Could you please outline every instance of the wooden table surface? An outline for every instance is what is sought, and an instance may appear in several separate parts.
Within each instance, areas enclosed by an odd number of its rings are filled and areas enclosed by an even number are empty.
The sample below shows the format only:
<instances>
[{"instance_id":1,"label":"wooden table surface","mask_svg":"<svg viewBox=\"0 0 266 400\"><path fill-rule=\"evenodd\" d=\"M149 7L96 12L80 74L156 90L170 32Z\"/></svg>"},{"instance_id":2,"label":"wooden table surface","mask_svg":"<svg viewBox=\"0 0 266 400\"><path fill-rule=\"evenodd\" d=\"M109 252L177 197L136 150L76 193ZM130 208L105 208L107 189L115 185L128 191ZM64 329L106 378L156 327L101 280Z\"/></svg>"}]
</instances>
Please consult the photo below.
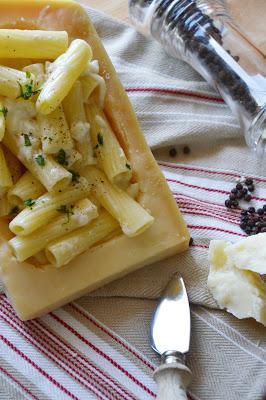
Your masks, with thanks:
<instances>
[{"instance_id":1,"label":"wooden table surface","mask_svg":"<svg viewBox=\"0 0 266 400\"><path fill-rule=\"evenodd\" d=\"M266 9L266 0L227 0L231 12L239 23L242 28L247 34L251 42L265 54L266 54L266 27L265 23ZM128 14L128 0L78 0L82 4L97 9L124 22L130 24L130 20Z\"/></svg>"}]
</instances>

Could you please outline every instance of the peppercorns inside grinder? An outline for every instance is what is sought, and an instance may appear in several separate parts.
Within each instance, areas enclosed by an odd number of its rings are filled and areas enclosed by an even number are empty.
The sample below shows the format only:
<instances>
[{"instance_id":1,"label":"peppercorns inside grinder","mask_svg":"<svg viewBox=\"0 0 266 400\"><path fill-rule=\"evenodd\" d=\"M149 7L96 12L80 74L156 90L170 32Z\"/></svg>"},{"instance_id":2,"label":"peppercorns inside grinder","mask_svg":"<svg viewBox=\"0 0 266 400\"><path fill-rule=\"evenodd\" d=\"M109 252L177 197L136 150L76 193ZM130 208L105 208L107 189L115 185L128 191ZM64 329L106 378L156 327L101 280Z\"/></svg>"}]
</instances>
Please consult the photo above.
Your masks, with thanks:
<instances>
[{"instance_id":1,"label":"peppercorns inside grinder","mask_svg":"<svg viewBox=\"0 0 266 400\"><path fill-rule=\"evenodd\" d=\"M266 156L266 61L262 54L249 43L243 32L240 33L220 0L130 0L130 13L133 22L138 29L147 36L151 36L161 43L167 52L173 56L184 60L194 67L212 86L218 90L235 115L237 116L245 134L247 144L258 152L258 156Z\"/></svg>"}]
</instances>

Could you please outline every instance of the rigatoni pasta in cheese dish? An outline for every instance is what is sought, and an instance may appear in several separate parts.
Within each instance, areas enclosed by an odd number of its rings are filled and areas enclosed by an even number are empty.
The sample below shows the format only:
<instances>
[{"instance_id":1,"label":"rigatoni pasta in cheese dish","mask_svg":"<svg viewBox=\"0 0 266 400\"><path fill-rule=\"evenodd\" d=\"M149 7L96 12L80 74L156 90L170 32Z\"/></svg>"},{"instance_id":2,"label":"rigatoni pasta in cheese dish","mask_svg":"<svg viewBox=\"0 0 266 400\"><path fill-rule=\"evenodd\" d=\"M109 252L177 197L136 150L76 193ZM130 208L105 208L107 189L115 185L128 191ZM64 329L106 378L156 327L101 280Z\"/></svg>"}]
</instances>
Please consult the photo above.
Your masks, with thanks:
<instances>
[{"instance_id":1,"label":"rigatoni pasta in cheese dish","mask_svg":"<svg viewBox=\"0 0 266 400\"><path fill-rule=\"evenodd\" d=\"M164 179L144 140L127 97L91 23L82 8L72 1L23 1L24 8L20 8L22 1L0 1L0 264L2 278L11 301L22 319L32 318L50 310L114 278L148 263L173 254L186 248L188 244L188 233ZM36 21L36 26L22 27L16 20L18 9L22 12L23 21ZM58 20L58 13L65 18Z\"/></svg>"}]
</instances>

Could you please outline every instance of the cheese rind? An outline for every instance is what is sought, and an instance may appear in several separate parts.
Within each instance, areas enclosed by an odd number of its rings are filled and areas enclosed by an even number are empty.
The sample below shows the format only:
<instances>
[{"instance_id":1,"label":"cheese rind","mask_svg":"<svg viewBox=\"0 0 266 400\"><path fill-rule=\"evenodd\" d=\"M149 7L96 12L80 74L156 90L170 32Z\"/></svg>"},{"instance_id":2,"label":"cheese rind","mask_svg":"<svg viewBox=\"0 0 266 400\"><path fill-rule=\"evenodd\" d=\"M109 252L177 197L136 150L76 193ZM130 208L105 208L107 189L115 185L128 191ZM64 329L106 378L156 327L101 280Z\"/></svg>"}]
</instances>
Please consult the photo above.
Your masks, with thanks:
<instances>
[{"instance_id":1,"label":"cheese rind","mask_svg":"<svg viewBox=\"0 0 266 400\"><path fill-rule=\"evenodd\" d=\"M237 268L234 262L235 257L232 257L232 244L222 240L213 240L210 244L209 250L210 266L210 270L208 278L208 287L220 307L225 309L240 319L251 317L266 326L266 286L260 276L260 275L254 272Z\"/></svg>"},{"instance_id":2,"label":"cheese rind","mask_svg":"<svg viewBox=\"0 0 266 400\"><path fill-rule=\"evenodd\" d=\"M5 286L7 294L20 318L25 320L37 317L56 308L138 268L148 264L176 254L187 249L189 241L189 233L179 210L164 178L140 130L136 117L125 92L93 26L84 10L77 4L71 1L55 0L25 1L26 6L20 1L11 0L7 7L7 0L0 0L0 26L12 26L23 29L29 28L28 21L36 21L36 26L29 25L35 29L66 30L71 38L78 37L88 41L92 48L94 58L99 60L100 74L106 78L106 94L104 110L110 124L133 166L134 176L139 185L139 189L137 201L152 214L155 220L153 225L142 234L133 238L129 238L124 235L119 235L85 252L63 268L57 269L50 266L39 266L27 262L19 263L12 255L6 241L10 238L7 221L0 218L0 261L1 277Z\"/></svg>"}]
</instances>

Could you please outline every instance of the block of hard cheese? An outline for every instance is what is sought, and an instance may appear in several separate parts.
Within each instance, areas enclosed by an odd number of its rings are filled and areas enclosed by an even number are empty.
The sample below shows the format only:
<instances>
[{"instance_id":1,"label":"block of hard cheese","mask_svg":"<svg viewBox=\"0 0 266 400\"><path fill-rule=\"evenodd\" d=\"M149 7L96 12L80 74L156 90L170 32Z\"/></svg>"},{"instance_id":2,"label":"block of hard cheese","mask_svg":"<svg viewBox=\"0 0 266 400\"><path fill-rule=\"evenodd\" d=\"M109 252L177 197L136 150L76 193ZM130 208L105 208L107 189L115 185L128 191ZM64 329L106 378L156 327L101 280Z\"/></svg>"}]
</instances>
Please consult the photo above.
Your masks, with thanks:
<instances>
[{"instance_id":1,"label":"block of hard cheese","mask_svg":"<svg viewBox=\"0 0 266 400\"><path fill-rule=\"evenodd\" d=\"M160 170L149 149L141 132L135 115L125 92L93 26L86 13L78 4L72 1L46 0L20 0L1 0L0 5L0 27L28 28L54 30L66 30L71 38L79 37L88 41L93 50L93 58L99 59L100 71L107 83L107 94L104 108L107 116L120 142L133 166L136 178L140 185L140 196L138 200L155 217L155 223L145 233L133 238L129 238L124 235L118 236L86 252L78 257L68 265L59 269L50 266L38 267L26 262L18 263L9 250L7 244L8 232L6 220L0 221L0 255L1 277L4 283L7 294L20 318L26 320L39 316L64 304L138 268L185 250L188 246L189 236L186 226Z\"/></svg>"},{"instance_id":2,"label":"block of hard cheese","mask_svg":"<svg viewBox=\"0 0 266 400\"><path fill-rule=\"evenodd\" d=\"M248 269L250 265L256 265L256 254L253 254L254 260L250 263L249 257L246 257L247 264L243 263L245 257L239 258L240 253L245 253L244 249L246 248L247 255L252 243L253 247L255 242L261 243L266 240L266 233L261 234L240 240L237 244L232 244L223 240L212 240L209 247L210 269L208 280L208 287L213 296L221 308L225 309L240 319L245 318L253 318L266 326L266 286L259 274Z\"/></svg>"}]
</instances>

